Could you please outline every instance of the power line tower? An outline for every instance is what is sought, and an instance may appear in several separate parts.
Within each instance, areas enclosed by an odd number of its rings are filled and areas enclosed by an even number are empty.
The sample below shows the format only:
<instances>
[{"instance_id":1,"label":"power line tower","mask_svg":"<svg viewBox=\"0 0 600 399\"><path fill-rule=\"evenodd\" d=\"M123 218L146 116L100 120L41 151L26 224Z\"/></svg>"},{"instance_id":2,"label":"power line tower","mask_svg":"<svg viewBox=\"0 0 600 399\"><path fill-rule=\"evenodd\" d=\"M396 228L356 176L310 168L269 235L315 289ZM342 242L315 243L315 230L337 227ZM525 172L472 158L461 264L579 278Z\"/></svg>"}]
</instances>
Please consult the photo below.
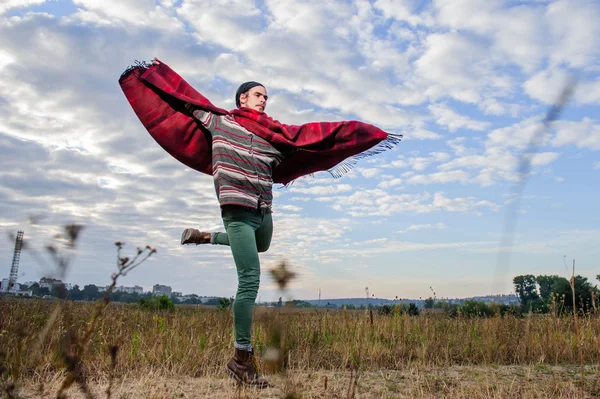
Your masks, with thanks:
<instances>
[{"instance_id":1,"label":"power line tower","mask_svg":"<svg viewBox=\"0 0 600 399\"><path fill-rule=\"evenodd\" d=\"M18 231L16 238L13 259L9 279L9 283L7 288L9 289L13 287L17 280L18 274L18 269L20 257L22 246L24 231Z\"/></svg>"}]
</instances>

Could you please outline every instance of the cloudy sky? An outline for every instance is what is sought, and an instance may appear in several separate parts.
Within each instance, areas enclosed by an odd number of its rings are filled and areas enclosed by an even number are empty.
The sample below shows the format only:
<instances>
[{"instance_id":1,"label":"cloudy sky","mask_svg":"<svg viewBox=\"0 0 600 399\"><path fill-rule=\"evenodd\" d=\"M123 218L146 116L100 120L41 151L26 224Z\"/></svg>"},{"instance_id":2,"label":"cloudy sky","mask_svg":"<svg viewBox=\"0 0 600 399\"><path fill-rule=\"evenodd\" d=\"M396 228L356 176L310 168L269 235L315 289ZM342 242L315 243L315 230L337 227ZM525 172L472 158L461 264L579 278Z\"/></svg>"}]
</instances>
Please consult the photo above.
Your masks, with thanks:
<instances>
[{"instance_id":1,"label":"cloudy sky","mask_svg":"<svg viewBox=\"0 0 600 399\"><path fill-rule=\"evenodd\" d=\"M352 172L336 180L325 172L298 180L290 188L275 187L275 233L270 251L262 256L261 300L276 300L278 296L266 270L284 258L299 274L290 295L297 298L333 297L363 297L366 285L374 296L412 298L430 296L432 287L440 298L511 292L511 277L520 274L567 274L566 264L576 259L577 272L592 280L600 271L600 112L600 3L593 0L526 1L476 0L339 0L3 0L0 5L0 228L3 237L22 228L33 247L42 248L62 224L76 222L85 225L67 282L106 285L115 267L115 241L125 241L125 254L147 244L157 248L158 255L120 281L126 285L167 284L184 293L230 296L235 292L237 278L229 248L213 246L181 247L179 241L182 228L195 227L216 231L223 228L211 178L187 168L162 151L140 124L117 85L120 73L135 61L159 57L219 107L234 108L233 92L242 81L259 80L269 89L269 115L288 124L333 120L358 119L406 137L396 149L361 161ZM531 160L532 170L520 202L510 262L497 263L507 206L515 203L514 187L521 156ZM567 82L574 77L579 82L560 119L539 137L535 154L526 150L546 113ZM52 272L52 267L26 251L21 258L19 281L34 280ZM0 245L1 276L8 277L14 243L4 237ZM29 216L43 216L33 225L28 223Z\"/></svg>"}]
</instances>

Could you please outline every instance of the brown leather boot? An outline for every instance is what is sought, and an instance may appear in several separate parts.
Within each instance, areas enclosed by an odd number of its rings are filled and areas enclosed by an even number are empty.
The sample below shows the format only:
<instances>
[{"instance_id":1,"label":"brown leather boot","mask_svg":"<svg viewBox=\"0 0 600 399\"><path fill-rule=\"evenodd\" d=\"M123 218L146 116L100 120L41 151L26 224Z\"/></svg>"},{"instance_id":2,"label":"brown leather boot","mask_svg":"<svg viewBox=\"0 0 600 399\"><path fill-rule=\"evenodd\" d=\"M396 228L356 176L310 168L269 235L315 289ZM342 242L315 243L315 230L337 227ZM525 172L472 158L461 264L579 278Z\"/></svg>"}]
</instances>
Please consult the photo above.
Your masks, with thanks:
<instances>
[{"instance_id":1,"label":"brown leather boot","mask_svg":"<svg viewBox=\"0 0 600 399\"><path fill-rule=\"evenodd\" d=\"M181 238L181 245L190 244L207 244L211 242L211 233L207 232L202 232L196 229L188 228L183 231Z\"/></svg>"},{"instance_id":2,"label":"brown leather boot","mask_svg":"<svg viewBox=\"0 0 600 399\"><path fill-rule=\"evenodd\" d=\"M263 389L269 387L269 384L267 380L259 376L255 366L252 352L236 348L234 356L229 361L226 366L228 371L232 378L245 385Z\"/></svg>"}]
</instances>

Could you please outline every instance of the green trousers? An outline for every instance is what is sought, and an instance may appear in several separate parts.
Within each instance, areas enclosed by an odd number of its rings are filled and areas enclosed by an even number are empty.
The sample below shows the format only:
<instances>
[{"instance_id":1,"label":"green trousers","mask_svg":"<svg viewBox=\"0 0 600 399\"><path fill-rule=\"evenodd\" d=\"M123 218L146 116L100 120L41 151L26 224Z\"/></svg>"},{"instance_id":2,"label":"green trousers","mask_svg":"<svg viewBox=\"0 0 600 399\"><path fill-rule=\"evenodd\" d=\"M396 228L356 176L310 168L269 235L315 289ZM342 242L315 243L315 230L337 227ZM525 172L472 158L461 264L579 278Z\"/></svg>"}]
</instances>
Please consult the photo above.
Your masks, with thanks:
<instances>
[{"instance_id":1,"label":"green trousers","mask_svg":"<svg viewBox=\"0 0 600 399\"><path fill-rule=\"evenodd\" d=\"M230 245L238 275L238 287L233 306L233 312L235 336L235 346L240 349L251 350L251 330L254 308L260 281L260 265L258 253L267 251L270 245L273 231L272 218L271 213L263 214L258 210L237 206L222 206L222 217L226 233L221 232L214 235L213 244Z\"/></svg>"}]
</instances>

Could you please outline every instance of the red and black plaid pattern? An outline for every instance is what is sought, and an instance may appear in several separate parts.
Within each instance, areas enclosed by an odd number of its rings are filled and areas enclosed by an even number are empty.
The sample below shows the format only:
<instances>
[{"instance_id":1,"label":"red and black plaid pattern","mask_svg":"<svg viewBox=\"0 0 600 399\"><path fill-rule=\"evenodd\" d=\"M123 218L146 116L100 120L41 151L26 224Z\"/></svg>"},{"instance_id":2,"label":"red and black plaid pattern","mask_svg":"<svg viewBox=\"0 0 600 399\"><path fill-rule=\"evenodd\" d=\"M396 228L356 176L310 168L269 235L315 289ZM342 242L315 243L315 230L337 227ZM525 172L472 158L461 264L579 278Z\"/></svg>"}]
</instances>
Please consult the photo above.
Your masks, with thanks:
<instances>
[{"instance_id":1,"label":"red and black plaid pattern","mask_svg":"<svg viewBox=\"0 0 600 399\"><path fill-rule=\"evenodd\" d=\"M206 111L220 115L233 115L236 121L249 131L268 141L285 154L285 158L273 171L273 182L286 184L299 177L319 171L329 170L342 166L334 175L343 173L350 166L347 160L373 154L392 147L399 142L401 135L392 135L372 125L356 121L328 122L314 122L301 125L286 125L269 117L267 114L246 108L235 109L230 112L215 106L164 63L160 61L158 65L132 67L121 76L119 82L126 97L142 123L151 135L167 152L186 165L198 171L212 175L210 135L203 133L202 128L185 108L188 103Z\"/></svg>"}]
</instances>

